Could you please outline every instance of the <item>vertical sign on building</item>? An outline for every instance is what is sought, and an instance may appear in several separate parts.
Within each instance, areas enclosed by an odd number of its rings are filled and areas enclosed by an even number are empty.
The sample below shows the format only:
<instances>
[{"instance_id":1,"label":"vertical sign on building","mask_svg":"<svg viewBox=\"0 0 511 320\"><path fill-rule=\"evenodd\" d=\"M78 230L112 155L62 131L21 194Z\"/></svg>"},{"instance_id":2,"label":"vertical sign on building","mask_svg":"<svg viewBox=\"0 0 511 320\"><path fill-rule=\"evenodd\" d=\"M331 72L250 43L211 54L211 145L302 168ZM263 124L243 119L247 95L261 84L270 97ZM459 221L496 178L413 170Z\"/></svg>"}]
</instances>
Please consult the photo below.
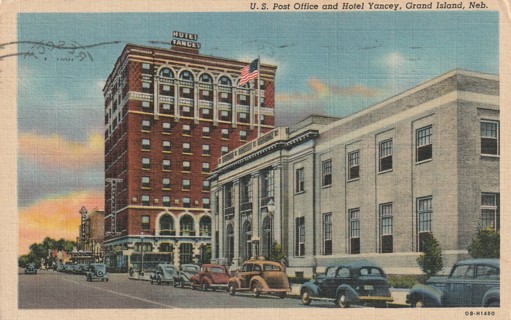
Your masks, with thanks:
<instances>
[{"instance_id":1,"label":"vertical sign on building","mask_svg":"<svg viewBox=\"0 0 511 320\"><path fill-rule=\"evenodd\" d=\"M86 218L87 210L84 205L80 210L81 218L81 224L80 237L81 241L85 241L86 237Z\"/></svg>"},{"instance_id":2,"label":"vertical sign on building","mask_svg":"<svg viewBox=\"0 0 511 320\"><path fill-rule=\"evenodd\" d=\"M122 179L109 178L105 180L109 183L110 183L111 190L110 194L111 206L111 232L114 236L116 233L116 216L117 212L116 207L117 184L118 183L122 182Z\"/></svg>"}]
</instances>

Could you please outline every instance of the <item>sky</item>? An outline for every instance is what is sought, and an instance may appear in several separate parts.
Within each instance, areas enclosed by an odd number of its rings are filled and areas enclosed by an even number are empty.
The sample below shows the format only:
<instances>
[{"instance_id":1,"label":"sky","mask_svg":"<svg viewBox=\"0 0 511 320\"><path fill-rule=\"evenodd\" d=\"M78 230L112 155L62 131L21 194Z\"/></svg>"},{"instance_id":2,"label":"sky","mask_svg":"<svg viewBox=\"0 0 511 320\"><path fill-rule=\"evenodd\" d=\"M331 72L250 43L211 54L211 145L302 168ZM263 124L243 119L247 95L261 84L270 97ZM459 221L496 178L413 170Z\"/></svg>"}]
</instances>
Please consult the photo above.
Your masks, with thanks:
<instances>
[{"instance_id":1,"label":"sky","mask_svg":"<svg viewBox=\"0 0 511 320\"><path fill-rule=\"evenodd\" d=\"M382 101L426 81L457 68L495 74L499 73L498 13L489 11L457 11L409 12L299 12L167 13L92 13L88 14L50 13L22 13L18 20L18 52L27 54L18 57L18 201L20 226L19 254L27 253L29 245L46 237L74 239L78 236L80 207L103 209L103 158L104 106L102 88L124 46L128 43L169 48L173 30L198 34L202 54L241 60L248 63L259 56L262 63L276 65L276 121L278 126L288 126L311 114L319 114L343 117Z\"/></svg>"}]
</instances>

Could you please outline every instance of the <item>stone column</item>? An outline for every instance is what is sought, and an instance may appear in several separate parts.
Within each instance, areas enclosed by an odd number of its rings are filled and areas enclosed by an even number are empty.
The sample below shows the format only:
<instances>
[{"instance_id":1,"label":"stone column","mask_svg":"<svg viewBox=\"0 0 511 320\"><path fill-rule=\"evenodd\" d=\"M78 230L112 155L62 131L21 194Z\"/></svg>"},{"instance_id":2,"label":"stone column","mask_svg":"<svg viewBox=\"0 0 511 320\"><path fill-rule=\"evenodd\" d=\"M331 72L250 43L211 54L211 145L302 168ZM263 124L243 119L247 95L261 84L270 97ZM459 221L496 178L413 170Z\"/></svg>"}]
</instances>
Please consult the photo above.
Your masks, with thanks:
<instances>
[{"instance_id":1,"label":"stone column","mask_svg":"<svg viewBox=\"0 0 511 320\"><path fill-rule=\"evenodd\" d=\"M220 186L216 189L218 193L218 210L217 214L218 224L217 229L218 227L219 237L218 239L219 243L219 256L216 258L220 258L225 259L225 244L224 242L226 238L225 230L224 207L224 185Z\"/></svg>"},{"instance_id":2,"label":"stone column","mask_svg":"<svg viewBox=\"0 0 511 320\"><path fill-rule=\"evenodd\" d=\"M273 199L275 206L275 211L273 214L273 229L272 227L273 236L272 234L273 241L277 241L278 243L282 244L282 207L281 203L282 195L282 187L281 189L282 181L281 177L282 173L282 164L279 163L273 166L273 170L274 194Z\"/></svg>"},{"instance_id":3,"label":"stone column","mask_svg":"<svg viewBox=\"0 0 511 320\"><path fill-rule=\"evenodd\" d=\"M240 228L241 228L240 223L240 210L239 187L239 180L235 180L233 183L233 195L234 217L234 256L233 260L239 261L240 256Z\"/></svg>"},{"instance_id":4,"label":"stone column","mask_svg":"<svg viewBox=\"0 0 511 320\"><path fill-rule=\"evenodd\" d=\"M251 174L252 190L252 238L258 237L261 241L260 223L261 225L260 198L260 172L256 171ZM253 255L257 254L255 244L252 248ZM259 248L259 254L261 253L260 251L261 245L260 242L258 246Z\"/></svg>"}]
</instances>

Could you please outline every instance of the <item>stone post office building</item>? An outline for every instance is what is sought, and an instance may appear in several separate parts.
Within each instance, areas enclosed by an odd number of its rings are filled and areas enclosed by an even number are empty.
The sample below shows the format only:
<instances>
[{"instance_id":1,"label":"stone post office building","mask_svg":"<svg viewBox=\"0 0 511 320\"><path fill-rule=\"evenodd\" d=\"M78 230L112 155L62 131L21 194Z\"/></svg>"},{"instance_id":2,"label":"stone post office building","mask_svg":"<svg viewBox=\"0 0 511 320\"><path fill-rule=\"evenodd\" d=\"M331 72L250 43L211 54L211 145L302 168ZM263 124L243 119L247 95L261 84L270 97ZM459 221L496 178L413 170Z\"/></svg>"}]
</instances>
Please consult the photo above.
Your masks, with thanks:
<instances>
[{"instance_id":1,"label":"stone post office building","mask_svg":"<svg viewBox=\"0 0 511 320\"><path fill-rule=\"evenodd\" d=\"M420 273L415 259L421 252L424 237L432 233L441 242L445 268L467 255L467 248L479 225L500 228L499 171L499 76L461 70L454 70L359 112L343 118L312 116L288 128L278 128L221 157L217 167L210 176L212 195L213 260L227 265L238 264L252 256L269 256L272 242L281 243L287 258L289 275L307 277L327 266L346 259L367 259L377 262L389 273Z\"/></svg>"}]
</instances>

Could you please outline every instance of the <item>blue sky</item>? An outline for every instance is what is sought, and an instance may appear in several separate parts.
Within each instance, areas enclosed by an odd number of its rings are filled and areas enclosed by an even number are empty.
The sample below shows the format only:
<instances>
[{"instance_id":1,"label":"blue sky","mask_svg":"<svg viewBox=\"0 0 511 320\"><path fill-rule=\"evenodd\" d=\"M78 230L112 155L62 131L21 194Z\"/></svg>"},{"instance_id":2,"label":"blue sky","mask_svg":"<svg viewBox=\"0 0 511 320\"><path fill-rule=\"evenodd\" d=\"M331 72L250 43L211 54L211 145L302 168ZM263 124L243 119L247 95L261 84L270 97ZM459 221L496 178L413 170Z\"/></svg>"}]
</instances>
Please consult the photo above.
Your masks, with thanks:
<instances>
[{"instance_id":1,"label":"blue sky","mask_svg":"<svg viewBox=\"0 0 511 320\"><path fill-rule=\"evenodd\" d=\"M307 13L302 12L280 13L185 13L19 14L18 41L62 43L64 47L83 46L81 50L40 48L31 43L19 43L18 52L33 52L34 56L18 57L18 130L20 139L18 159L19 203L22 208L36 208L42 202L57 198L76 197L73 192L89 192L102 198L103 174L103 99L101 89L115 62L126 43L169 48L173 30L198 34L202 54L251 61L259 55L262 62L277 65L276 92L277 125L289 125L311 113L346 116L456 68L460 68L495 74L499 73L498 12L473 11L410 12L329 12ZM76 54L83 51L86 55L83 61Z\"/></svg>"}]
</instances>

